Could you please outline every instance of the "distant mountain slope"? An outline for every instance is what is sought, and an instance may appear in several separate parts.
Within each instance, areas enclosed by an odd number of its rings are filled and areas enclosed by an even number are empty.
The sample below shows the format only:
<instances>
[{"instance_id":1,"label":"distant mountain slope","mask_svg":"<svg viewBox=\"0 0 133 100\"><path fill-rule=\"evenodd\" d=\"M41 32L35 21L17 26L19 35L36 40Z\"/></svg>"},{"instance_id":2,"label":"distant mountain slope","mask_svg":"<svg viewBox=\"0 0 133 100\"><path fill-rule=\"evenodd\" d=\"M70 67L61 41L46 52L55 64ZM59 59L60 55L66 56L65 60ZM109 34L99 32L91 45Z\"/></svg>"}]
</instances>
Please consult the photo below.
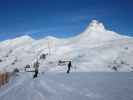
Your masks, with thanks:
<instances>
[{"instance_id":1,"label":"distant mountain slope","mask_svg":"<svg viewBox=\"0 0 133 100\"><path fill-rule=\"evenodd\" d=\"M133 60L133 38L131 37L121 35L116 33L112 31L107 30L102 23L95 20L93 20L86 29L86 30L81 33L77 36L69 38L64 39L60 39L53 37L49 36L39 40L35 40L28 36L24 36L16 38L17 39L7 40L5 41L0 43L0 69L5 70L13 70L14 68L18 68L22 69L28 64L32 65L37 59L40 63L40 67L41 71L55 71L59 72L62 71L66 71L67 66L62 66L58 65L58 61L61 60L72 60L73 66L72 72L73 71L132 71L133 69L133 64L131 60L132 58ZM48 54L45 60L39 57L43 54L47 54L48 52Z\"/></svg>"}]
</instances>

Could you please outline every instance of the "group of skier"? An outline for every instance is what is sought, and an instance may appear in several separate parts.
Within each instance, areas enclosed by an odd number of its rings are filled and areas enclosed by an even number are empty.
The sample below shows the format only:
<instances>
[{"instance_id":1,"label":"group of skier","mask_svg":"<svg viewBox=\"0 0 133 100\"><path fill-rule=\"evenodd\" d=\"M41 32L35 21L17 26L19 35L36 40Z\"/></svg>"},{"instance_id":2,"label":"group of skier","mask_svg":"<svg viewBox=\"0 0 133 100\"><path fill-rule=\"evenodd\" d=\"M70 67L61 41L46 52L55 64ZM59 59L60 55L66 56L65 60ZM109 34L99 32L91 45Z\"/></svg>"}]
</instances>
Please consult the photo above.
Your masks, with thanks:
<instances>
[{"instance_id":1,"label":"group of skier","mask_svg":"<svg viewBox=\"0 0 133 100\"><path fill-rule=\"evenodd\" d=\"M40 62L36 61L33 66L35 70L34 69L34 73L33 78L36 78L38 76L39 70L39 63ZM65 73L69 74L72 66L72 62L70 60L67 65L67 72Z\"/></svg>"}]
</instances>

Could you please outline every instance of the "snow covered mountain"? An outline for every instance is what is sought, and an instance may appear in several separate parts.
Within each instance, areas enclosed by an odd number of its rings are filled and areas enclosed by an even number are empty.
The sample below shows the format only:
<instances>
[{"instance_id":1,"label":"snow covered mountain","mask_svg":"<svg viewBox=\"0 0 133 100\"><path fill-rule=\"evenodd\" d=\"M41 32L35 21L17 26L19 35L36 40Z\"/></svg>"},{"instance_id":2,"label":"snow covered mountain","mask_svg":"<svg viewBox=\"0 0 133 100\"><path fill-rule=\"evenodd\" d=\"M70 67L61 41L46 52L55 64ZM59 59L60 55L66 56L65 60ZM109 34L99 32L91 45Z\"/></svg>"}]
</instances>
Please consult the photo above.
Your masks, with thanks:
<instances>
[{"instance_id":1,"label":"snow covered mountain","mask_svg":"<svg viewBox=\"0 0 133 100\"><path fill-rule=\"evenodd\" d=\"M59 60L63 60L67 61L72 60L73 68L72 66L72 71L87 71L85 72L92 71L133 71L133 61L132 63L133 55L133 38L131 37L121 35L114 32L106 29L102 23L97 21L98 20L93 20L86 29L86 30L81 33L77 36L69 38L64 39L60 39L53 37L49 36L39 40L34 39L29 36L25 36L19 37L15 39L7 40L0 43L0 69L2 70L6 70L11 71L15 68L20 68L18 69L23 70L26 65L28 64L32 66L34 62L38 60L40 63L40 67L41 71L47 71L62 72L66 71L67 66L65 65L60 65L58 64ZM41 59L42 54L48 54L45 59Z\"/></svg>"}]
</instances>

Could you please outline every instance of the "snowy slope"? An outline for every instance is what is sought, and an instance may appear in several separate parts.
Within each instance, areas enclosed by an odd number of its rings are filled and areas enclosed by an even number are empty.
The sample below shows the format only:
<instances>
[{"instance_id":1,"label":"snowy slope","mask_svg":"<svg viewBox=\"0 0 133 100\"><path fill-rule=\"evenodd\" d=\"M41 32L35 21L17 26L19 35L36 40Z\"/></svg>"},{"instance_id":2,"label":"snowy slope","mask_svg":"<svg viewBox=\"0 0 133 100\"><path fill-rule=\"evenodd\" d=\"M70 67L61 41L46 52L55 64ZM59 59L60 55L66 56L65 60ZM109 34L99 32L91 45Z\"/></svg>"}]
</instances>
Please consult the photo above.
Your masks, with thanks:
<instances>
[{"instance_id":1,"label":"snowy slope","mask_svg":"<svg viewBox=\"0 0 133 100\"><path fill-rule=\"evenodd\" d=\"M52 73L40 74L38 78L37 79L33 79L31 73L20 73L19 76L13 78L7 85L0 89L0 100L132 100L133 96L132 94L133 92L133 88L132 86L133 82L133 78L132 80L133 74L131 73L82 73L76 72L78 73L72 73L68 75L63 73L58 74Z\"/></svg>"},{"instance_id":2,"label":"snowy slope","mask_svg":"<svg viewBox=\"0 0 133 100\"><path fill-rule=\"evenodd\" d=\"M39 40L35 40L28 36L19 37L15 39L5 41L0 43L0 60L2 60L0 63L0 69L2 70L6 70L11 71L15 68L19 68L19 69L23 70L26 65L29 64L32 66L34 62L38 60L40 63L40 67L41 71L47 71L62 72L66 71L67 66L62 66L58 65L58 61L61 60L72 60L73 67L72 71L103 71L132 71L133 69L133 64L131 60L132 58L133 60L133 38L127 36L123 36L116 33L112 31L106 29L102 23L95 20L93 20L86 29L86 30L81 33L77 36L69 38L64 39L60 39L53 37L49 36ZM50 54L46 57L45 61L44 59L40 59L40 55L45 54Z\"/></svg>"}]
</instances>

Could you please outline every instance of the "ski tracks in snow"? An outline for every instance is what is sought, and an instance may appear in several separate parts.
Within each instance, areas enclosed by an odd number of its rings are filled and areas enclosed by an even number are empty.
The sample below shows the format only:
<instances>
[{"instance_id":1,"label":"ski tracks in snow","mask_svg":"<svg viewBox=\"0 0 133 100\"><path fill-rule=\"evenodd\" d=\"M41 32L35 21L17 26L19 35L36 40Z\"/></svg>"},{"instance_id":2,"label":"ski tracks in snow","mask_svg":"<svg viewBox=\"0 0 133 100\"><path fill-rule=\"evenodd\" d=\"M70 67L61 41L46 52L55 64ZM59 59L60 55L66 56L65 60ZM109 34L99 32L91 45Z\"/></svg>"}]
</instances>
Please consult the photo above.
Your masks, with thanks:
<instances>
[{"instance_id":1,"label":"ski tracks in snow","mask_svg":"<svg viewBox=\"0 0 133 100\"><path fill-rule=\"evenodd\" d=\"M92 96L92 92L88 91L90 90L83 91L82 89L78 88L78 84L76 87L74 80L72 83L71 79L69 79L68 75L63 75L62 77L60 73L60 75L50 75L52 74L44 75L39 75L39 77L34 79L33 79L31 74L23 73L21 73L18 77L14 78L14 80L5 87L4 86L3 91L0 91L0 100L68 100L70 98L72 100L74 100L76 97L76 100L87 100ZM94 97L94 94L93 95Z\"/></svg>"}]
</instances>

